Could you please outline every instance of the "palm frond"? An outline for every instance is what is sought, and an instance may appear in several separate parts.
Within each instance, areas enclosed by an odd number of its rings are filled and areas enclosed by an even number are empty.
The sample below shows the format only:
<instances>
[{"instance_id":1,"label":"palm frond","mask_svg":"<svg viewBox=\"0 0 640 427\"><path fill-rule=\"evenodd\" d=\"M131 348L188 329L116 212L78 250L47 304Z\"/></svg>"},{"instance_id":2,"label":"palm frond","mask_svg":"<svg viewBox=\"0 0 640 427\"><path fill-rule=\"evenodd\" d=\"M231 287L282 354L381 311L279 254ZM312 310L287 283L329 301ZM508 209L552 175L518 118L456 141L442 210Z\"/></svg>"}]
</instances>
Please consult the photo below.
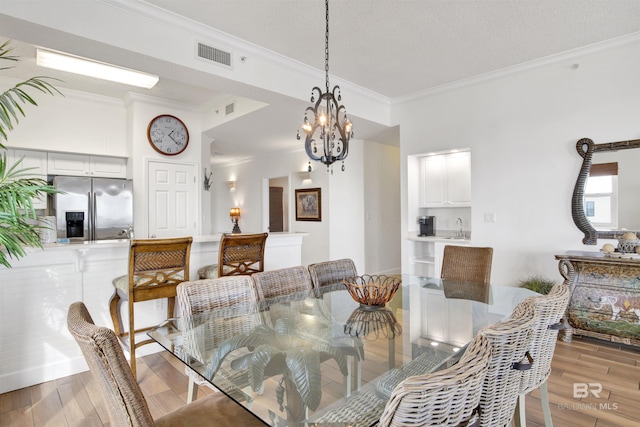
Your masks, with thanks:
<instances>
[{"instance_id":1,"label":"palm frond","mask_svg":"<svg viewBox=\"0 0 640 427\"><path fill-rule=\"evenodd\" d=\"M322 395L320 361L320 354L316 351L305 349L298 349L300 350L287 352L286 361L288 369L291 374L290 379L293 382L303 401L308 408L312 410L316 410L320 403Z\"/></svg>"},{"instance_id":2,"label":"palm frond","mask_svg":"<svg viewBox=\"0 0 640 427\"><path fill-rule=\"evenodd\" d=\"M37 218L32 199L57 192L54 187L48 185L46 181L30 174L31 168L20 168L22 159L9 167L5 152L0 157L0 249L0 265L10 268L9 258L20 258L26 256L26 247L42 247L39 236L39 232L42 227L34 224ZM46 77L37 76L20 83L0 94L0 149L7 149L1 142L7 140L7 134L18 122L20 116L25 116L22 105L38 105L27 91L36 91L50 95L63 94L49 82L60 80ZM12 50L11 40L7 40L0 45L0 60L15 62L19 61L19 57L11 55ZM3 70L12 67L0 67Z\"/></svg>"},{"instance_id":3,"label":"palm frond","mask_svg":"<svg viewBox=\"0 0 640 427\"><path fill-rule=\"evenodd\" d=\"M33 204L33 199L47 194L53 194L58 192L55 188L47 184L45 180L29 175L30 168L21 168L22 159L12 165L8 165L6 153L2 153L0 157L0 246L5 248L6 254L0 250L0 264L8 268L11 267L8 258L20 258L26 255L26 247L42 247L39 236L40 226L34 224L37 217Z\"/></svg>"},{"instance_id":4,"label":"palm frond","mask_svg":"<svg viewBox=\"0 0 640 427\"><path fill-rule=\"evenodd\" d=\"M19 57L13 56L8 55L12 52L13 48L9 45L11 44L11 40L7 40L1 45L0 46L0 60L2 60L15 61L15 62L19 61ZM9 69L14 67L0 67L0 70Z\"/></svg>"},{"instance_id":5,"label":"palm frond","mask_svg":"<svg viewBox=\"0 0 640 427\"><path fill-rule=\"evenodd\" d=\"M20 116L25 116L25 113L20 104L29 104L37 106L37 102L22 88L32 88L44 93L51 95L58 94L65 96L47 80L53 80L60 81L57 79L42 77L32 77L26 81L18 84L12 88L10 88L0 95L0 135L3 139L7 140L7 130L13 130L14 126L18 124Z\"/></svg>"}]
</instances>

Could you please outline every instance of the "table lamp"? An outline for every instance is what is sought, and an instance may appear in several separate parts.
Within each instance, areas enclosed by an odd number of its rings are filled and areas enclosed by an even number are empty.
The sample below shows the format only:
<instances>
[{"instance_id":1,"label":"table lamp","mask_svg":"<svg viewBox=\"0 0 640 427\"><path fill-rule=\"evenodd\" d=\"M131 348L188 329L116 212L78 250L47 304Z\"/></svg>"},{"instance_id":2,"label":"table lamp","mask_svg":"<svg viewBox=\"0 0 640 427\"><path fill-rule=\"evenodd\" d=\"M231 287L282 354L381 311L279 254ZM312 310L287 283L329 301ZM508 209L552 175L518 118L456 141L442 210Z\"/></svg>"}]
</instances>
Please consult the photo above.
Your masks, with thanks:
<instances>
[{"instance_id":1,"label":"table lamp","mask_svg":"<svg viewBox=\"0 0 640 427\"><path fill-rule=\"evenodd\" d=\"M230 217L233 224L233 228L232 232L233 234L237 234L241 233L241 231L238 225L238 220L240 217L240 209L237 207L230 209Z\"/></svg>"}]
</instances>

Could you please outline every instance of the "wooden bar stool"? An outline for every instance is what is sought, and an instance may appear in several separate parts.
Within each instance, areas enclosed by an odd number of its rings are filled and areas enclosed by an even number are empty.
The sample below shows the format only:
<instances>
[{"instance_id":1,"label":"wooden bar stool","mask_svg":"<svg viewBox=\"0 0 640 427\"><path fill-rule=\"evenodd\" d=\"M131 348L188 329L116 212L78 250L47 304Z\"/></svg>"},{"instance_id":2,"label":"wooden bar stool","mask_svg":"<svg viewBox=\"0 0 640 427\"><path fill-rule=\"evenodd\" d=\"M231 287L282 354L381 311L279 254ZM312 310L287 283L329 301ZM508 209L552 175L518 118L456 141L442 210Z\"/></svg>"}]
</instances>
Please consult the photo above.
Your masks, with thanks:
<instances>
[{"instance_id":1,"label":"wooden bar stool","mask_svg":"<svg viewBox=\"0 0 640 427\"><path fill-rule=\"evenodd\" d=\"M251 275L251 274L264 271L264 252L268 233L258 233L256 234L223 234L220 242L218 259L218 263L202 267L198 269L198 273L199 279L211 279L219 277L235 275Z\"/></svg>"},{"instance_id":2,"label":"wooden bar stool","mask_svg":"<svg viewBox=\"0 0 640 427\"><path fill-rule=\"evenodd\" d=\"M130 353L131 370L136 378L136 371L135 348L153 342L150 338L136 343L135 334L151 329L147 328L135 329L134 314L134 303L163 298L168 298L167 311L167 318L173 317L175 304L176 288L179 283L189 280L189 262L192 237L177 238L138 240L132 240L130 244L128 274L113 279L114 291L109 303L110 313L116 334ZM128 301L129 328L125 333L121 312L121 305L123 301Z\"/></svg>"}]
</instances>

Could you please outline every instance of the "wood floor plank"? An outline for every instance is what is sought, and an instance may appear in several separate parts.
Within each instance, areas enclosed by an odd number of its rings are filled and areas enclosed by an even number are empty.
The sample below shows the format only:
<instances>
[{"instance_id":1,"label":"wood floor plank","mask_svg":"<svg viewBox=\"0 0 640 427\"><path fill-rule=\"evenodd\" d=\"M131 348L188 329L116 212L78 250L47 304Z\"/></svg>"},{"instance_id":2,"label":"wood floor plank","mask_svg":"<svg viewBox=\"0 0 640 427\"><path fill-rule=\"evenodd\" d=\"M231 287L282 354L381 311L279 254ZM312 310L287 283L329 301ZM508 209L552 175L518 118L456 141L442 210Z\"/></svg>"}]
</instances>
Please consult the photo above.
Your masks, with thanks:
<instances>
[{"instance_id":1,"label":"wood floor plank","mask_svg":"<svg viewBox=\"0 0 640 427\"><path fill-rule=\"evenodd\" d=\"M102 392L99 387L97 383L90 372L87 371L82 373L78 374L82 381L88 396L92 403L97 415L102 422L103 423L109 423L109 417L106 405L102 396Z\"/></svg>"},{"instance_id":2,"label":"wood floor plank","mask_svg":"<svg viewBox=\"0 0 640 427\"><path fill-rule=\"evenodd\" d=\"M28 388L24 388L6 393L0 394L0 415L6 412L15 410L20 408L29 407L31 404L31 398L29 393Z\"/></svg>"},{"instance_id":3,"label":"wood floor plank","mask_svg":"<svg viewBox=\"0 0 640 427\"><path fill-rule=\"evenodd\" d=\"M582 337L574 337L573 343L557 342L549 383L550 406L555 427L625 427L640 426L640 350L629 346ZM110 426L108 416L101 392L89 372L78 374L0 395L0 427L80 426L85 427L101 427ZM138 358L138 380L149 405L152 415L156 418L185 404L187 379L182 363L166 351ZM321 406L325 405L330 397L340 397L343 392L343 377L334 361L324 367L331 375L323 380L323 399ZM388 347L379 346L362 364L362 376L370 380L375 378L380 369L376 364L387 363ZM544 425L538 390L534 390L526 399L526 416L528 427L540 427ZM600 382L604 386L600 398L578 399L573 397L573 382ZM267 416L270 412L282 417L286 416L276 407L269 407L253 401L252 408ZM279 377L266 380L265 395L273 394ZM198 397L214 392L207 387L200 387Z\"/></svg>"},{"instance_id":4,"label":"wood floor plank","mask_svg":"<svg viewBox=\"0 0 640 427\"><path fill-rule=\"evenodd\" d=\"M64 415L61 401L54 380L34 386L31 390L31 399L33 403L31 409L34 427L59 427L68 425Z\"/></svg>"},{"instance_id":5,"label":"wood floor plank","mask_svg":"<svg viewBox=\"0 0 640 427\"><path fill-rule=\"evenodd\" d=\"M23 408L21 409L16 409L5 411L0 414L0 427L33 427L33 421L31 417L30 410L29 408Z\"/></svg>"}]
</instances>

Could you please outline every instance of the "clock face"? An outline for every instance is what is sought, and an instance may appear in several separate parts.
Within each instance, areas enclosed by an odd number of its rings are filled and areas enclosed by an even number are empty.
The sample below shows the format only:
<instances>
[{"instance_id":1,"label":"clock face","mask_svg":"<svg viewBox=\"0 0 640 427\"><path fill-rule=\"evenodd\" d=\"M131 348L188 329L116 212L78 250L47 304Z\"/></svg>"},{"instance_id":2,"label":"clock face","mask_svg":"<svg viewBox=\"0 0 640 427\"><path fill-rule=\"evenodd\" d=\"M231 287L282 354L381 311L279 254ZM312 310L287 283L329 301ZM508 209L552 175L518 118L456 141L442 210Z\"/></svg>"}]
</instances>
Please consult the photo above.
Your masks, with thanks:
<instances>
[{"instance_id":1,"label":"clock face","mask_svg":"<svg viewBox=\"0 0 640 427\"><path fill-rule=\"evenodd\" d=\"M148 140L154 149L160 153L166 155L177 155L186 149L189 141L189 136L188 131L185 125L181 120L174 116L165 114L155 117L149 124L147 131Z\"/></svg>"}]
</instances>

